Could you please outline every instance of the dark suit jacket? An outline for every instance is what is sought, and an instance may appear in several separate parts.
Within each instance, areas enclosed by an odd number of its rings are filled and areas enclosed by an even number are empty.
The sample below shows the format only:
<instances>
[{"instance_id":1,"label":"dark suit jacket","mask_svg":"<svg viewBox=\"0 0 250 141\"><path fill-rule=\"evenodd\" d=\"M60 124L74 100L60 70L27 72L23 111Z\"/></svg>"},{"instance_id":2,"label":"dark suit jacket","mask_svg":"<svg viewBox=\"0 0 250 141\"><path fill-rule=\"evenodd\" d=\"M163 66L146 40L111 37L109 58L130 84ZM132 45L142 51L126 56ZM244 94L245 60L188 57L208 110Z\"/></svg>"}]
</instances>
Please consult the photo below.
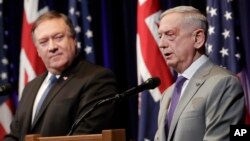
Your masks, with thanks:
<instances>
[{"instance_id":1,"label":"dark suit jacket","mask_svg":"<svg viewBox=\"0 0 250 141\"><path fill-rule=\"evenodd\" d=\"M236 77L226 70L213 64L211 61L207 61L206 63L201 66L190 80L176 108L169 131L168 139L165 138L165 132L164 128L165 122L168 107L169 107L173 91L174 85L173 85L165 91L160 103L160 109L158 119L158 129L155 136L155 141L203 141L201 140L210 141L229 141L229 137L230 125L241 124L243 120L244 116L244 95L243 90L239 81Z\"/></svg>"},{"instance_id":2,"label":"dark suit jacket","mask_svg":"<svg viewBox=\"0 0 250 141\"><path fill-rule=\"evenodd\" d=\"M111 71L95 65L83 60L78 57L69 68L62 73L56 85L51 90L44 102L37 116L34 120L33 125L31 123L33 103L40 87L47 74L47 72L36 78L27 84L23 91L22 98L18 106L18 108L14 118L11 124L11 133L5 137L5 141L19 140L23 140L26 134L31 134L38 133L44 136L48 136L67 135L72 125L79 117L85 113L99 100L116 94L116 84L115 79ZM97 133L104 129L113 128L113 117L115 109L114 102L107 102L98 107L85 118L82 121L73 133L73 134L92 133Z\"/></svg>"}]
</instances>

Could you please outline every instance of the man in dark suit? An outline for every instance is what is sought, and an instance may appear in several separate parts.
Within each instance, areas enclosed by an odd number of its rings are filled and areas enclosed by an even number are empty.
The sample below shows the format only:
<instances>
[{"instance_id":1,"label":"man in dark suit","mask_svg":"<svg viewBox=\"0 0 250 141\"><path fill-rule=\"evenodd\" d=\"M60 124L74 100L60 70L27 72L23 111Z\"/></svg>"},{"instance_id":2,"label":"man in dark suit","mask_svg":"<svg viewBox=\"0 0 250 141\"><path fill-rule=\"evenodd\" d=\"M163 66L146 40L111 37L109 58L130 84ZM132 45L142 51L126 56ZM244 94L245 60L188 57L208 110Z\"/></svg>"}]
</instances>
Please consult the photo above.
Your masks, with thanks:
<instances>
[{"instance_id":1,"label":"man in dark suit","mask_svg":"<svg viewBox=\"0 0 250 141\"><path fill-rule=\"evenodd\" d=\"M244 114L244 105L243 90L237 77L225 69L215 65L205 54L205 45L207 30L207 20L205 16L201 14L199 10L189 6L180 6L168 10L162 13L158 30L160 37L159 45L167 63L171 67L178 73L178 82L175 83L165 91L160 103L160 109L158 119L158 129L155 136L155 141L229 141L229 137L230 125L240 124L243 120Z\"/></svg>"},{"instance_id":2,"label":"man in dark suit","mask_svg":"<svg viewBox=\"0 0 250 141\"><path fill-rule=\"evenodd\" d=\"M11 132L5 137L4 141L23 141L26 134L40 134L43 136L50 136L67 135L70 131L72 126L81 116L85 114L100 100L112 96L116 94L116 83L115 78L112 72L102 67L90 63L82 59L81 55L79 55L76 45L77 43L75 30L69 18L62 14L55 12L47 12L39 17L34 23L32 29L32 37L39 55L43 61L48 71L44 73L28 83L25 87L14 118L11 124ZM84 117L78 125L72 130L72 134L79 134L98 133L105 129L109 129L114 127L115 102L108 102L102 104ZM50 89L47 94L45 89ZM53 81L49 79L53 77ZM44 97L45 93L48 95Z\"/></svg>"}]
</instances>

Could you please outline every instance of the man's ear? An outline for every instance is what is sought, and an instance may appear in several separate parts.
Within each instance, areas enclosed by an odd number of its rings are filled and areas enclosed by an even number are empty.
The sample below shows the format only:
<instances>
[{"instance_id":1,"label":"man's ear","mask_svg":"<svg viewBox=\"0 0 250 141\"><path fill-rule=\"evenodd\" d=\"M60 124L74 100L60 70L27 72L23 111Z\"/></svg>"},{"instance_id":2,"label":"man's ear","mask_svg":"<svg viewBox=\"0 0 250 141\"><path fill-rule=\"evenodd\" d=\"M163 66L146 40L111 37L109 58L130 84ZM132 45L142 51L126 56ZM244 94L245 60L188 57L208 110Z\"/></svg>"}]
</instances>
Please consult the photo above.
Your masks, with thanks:
<instances>
[{"instance_id":1,"label":"man's ear","mask_svg":"<svg viewBox=\"0 0 250 141\"><path fill-rule=\"evenodd\" d=\"M205 38L205 33L203 29L198 29L194 31L193 34L194 43L194 47L197 49L201 48L204 44L205 42L205 40L206 36Z\"/></svg>"}]
</instances>

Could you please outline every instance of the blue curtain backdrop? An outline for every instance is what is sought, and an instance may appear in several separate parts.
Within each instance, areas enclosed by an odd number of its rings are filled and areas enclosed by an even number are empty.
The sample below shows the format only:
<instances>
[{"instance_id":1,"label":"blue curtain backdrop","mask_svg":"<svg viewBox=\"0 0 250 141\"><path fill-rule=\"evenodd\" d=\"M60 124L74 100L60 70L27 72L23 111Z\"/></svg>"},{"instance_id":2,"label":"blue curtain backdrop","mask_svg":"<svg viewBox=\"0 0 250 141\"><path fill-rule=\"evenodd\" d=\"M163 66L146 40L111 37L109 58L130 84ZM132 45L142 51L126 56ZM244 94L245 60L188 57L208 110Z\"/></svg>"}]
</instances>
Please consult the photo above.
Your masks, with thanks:
<instances>
[{"instance_id":1,"label":"blue curtain backdrop","mask_svg":"<svg viewBox=\"0 0 250 141\"><path fill-rule=\"evenodd\" d=\"M136 54L136 16L137 0L87 0L89 11L92 17L91 28L93 31L93 44L96 64L102 65L111 69L115 74L117 78L119 91L122 92L132 87L137 85ZM10 96L15 100L14 104L18 102L16 100L18 83L19 59L20 48L23 6L23 0L5 0L2 5L3 10L2 14L3 18L3 33L0 34L4 34L4 41L8 46L7 55L9 63L8 71L9 81L14 86L15 92ZM245 65L246 72L249 76L250 62L250 44L249 40L250 28L249 29L250 21L250 11L247 6L250 4L250 0L239 0L235 6L238 15L241 33L242 46L244 50L244 60L242 65ZM123 114L123 119L120 119L126 129L127 138L131 140L137 140L138 132L138 116L137 109L138 107L137 96L126 99L121 102ZM206 13L206 8L207 0L160 0L161 4L160 5L163 10L167 9L167 8L179 5L191 5ZM47 0L51 8L51 9L68 14L69 0Z\"/></svg>"}]
</instances>

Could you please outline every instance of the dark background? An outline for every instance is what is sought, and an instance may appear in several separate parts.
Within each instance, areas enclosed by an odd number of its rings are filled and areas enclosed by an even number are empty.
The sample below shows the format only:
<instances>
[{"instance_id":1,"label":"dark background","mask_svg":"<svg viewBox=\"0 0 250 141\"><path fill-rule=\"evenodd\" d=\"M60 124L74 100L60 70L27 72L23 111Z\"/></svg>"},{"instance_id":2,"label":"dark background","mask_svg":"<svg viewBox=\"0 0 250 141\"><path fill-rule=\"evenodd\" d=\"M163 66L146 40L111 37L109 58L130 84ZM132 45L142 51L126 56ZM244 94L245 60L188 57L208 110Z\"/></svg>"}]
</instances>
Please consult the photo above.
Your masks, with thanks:
<instances>
[{"instance_id":1,"label":"dark background","mask_svg":"<svg viewBox=\"0 0 250 141\"><path fill-rule=\"evenodd\" d=\"M118 83L119 92L122 92L132 87L137 85L136 53L136 30L137 0L89 0L89 10L92 17L92 25L91 25L94 35L94 45L96 57L96 64L102 65L111 69L116 75ZM4 22L3 24L4 28L5 42L9 48L7 54L8 59L11 66L9 71L10 81L14 86L17 91L18 86L19 60L20 49L23 9L23 0L4 0L3 5L3 12L2 14ZM123 101L123 119L120 120L126 128L128 138L134 140L137 138L138 121L137 106L137 95ZM179 5L191 5L199 9L204 13L206 12L206 0L160 0L160 5L162 10ZM60 12L67 14L68 12L68 0L47 0L51 8ZM240 17L242 15L241 21L245 24L249 23L247 16L250 11L246 8L249 4L248 0L241 0L236 4L239 4L238 9ZM109 66L106 65L103 60L103 51L102 47L104 34L109 48ZM106 34L104 32L102 20L103 16L103 9L106 13L107 22L106 25ZM249 37L245 35L245 40L249 39ZM248 28L245 32L249 31Z\"/></svg>"}]
</instances>

